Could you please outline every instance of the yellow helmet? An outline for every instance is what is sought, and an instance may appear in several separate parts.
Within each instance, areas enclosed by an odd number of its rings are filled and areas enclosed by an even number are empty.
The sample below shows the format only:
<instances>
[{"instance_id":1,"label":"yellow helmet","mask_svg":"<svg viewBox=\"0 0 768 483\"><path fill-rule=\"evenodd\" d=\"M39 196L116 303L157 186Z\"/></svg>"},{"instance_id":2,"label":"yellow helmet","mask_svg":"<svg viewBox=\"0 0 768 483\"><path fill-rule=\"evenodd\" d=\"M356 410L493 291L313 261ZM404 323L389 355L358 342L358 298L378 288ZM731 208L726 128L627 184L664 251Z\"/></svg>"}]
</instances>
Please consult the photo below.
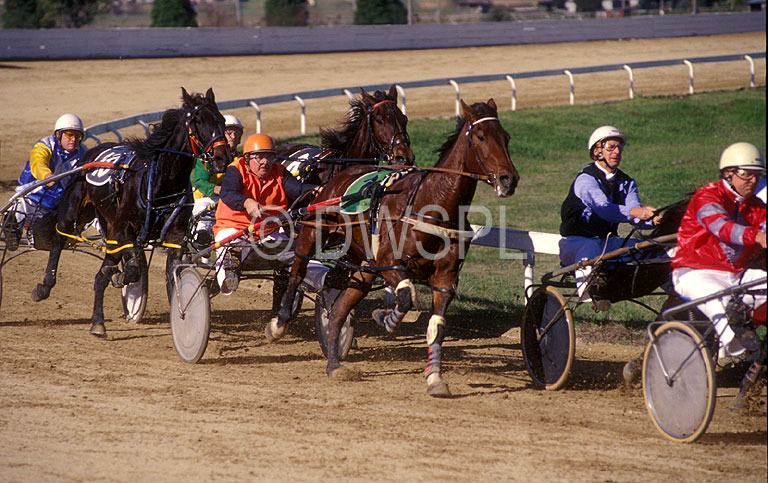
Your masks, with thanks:
<instances>
[{"instance_id":1,"label":"yellow helmet","mask_svg":"<svg viewBox=\"0 0 768 483\"><path fill-rule=\"evenodd\" d=\"M719 167L720 171L729 168L740 168L750 170L765 170L765 163L763 155L759 149L752 144L744 142L738 142L727 147L722 153L719 162Z\"/></svg>"},{"instance_id":2,"label":"yellow helmet","mask_svg":"<svg viewBox=\"0 0 768 483\"><path fill-rule=\"evenodd\" d=\"M243 149L244 154L259 153L259 152L266 153L275 153L275 145L273 139L267 135L258 133L260 134L251 134L245 141Z\"/></svg>"}]
</instances>

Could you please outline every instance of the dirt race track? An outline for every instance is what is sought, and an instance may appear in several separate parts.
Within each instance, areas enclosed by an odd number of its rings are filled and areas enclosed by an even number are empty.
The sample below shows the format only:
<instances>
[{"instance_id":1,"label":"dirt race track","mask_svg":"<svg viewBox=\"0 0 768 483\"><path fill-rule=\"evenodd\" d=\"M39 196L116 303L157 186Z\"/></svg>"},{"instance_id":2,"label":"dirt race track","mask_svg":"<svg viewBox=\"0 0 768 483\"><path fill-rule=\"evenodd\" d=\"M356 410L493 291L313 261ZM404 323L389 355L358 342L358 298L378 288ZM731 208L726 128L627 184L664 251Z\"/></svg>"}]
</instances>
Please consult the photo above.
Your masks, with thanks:
<instances>
[{"instance_id":1,"label":"dirt race track","mask_svg":"<svg viewBox=\"0 0 768 483\"><path fill-rule=\"evenodd\" d=\"M404 326L395 338L386 337L367 321L373 301L359 311L358 348L351 353L347 365L361 372L361 382L335 382L324 377L325 364L314 335L308 301L286 340L268 346L262 332L268 319L269 283L244 282L234 296L213 298L212 340L200 365L183 364L173 351L159 255L152 263L150 301L145 323L132 325L122 321L117 289L107 289L108 342L88 336L95 257L65 252L57 285L49 300L34 304L28 294L42 276L44 252L17 258L3 269L0 331L0 481L177 481L322 480L421 481L513 480L528 481L767 481L765 404L747 415L731 416L726 409L738 381L728 371L720 372L717 410L707 433L698 444L682 445L665 441L647 416L640 388L625 390L620 383L621 364L641 351L637 347L577 341L577 359L568 388L554 393L533 389L522 359L516 320L509 320L510 332L479 328L480 321L451 320L444 351L445 375L455 397L435 400L426 395L422 373L426 355L424 336L428 315ZM178 106L181 86L197 92L213 86L219 101L320 88L476 74L558 68L765 50L765 33L731 36L430 51L220 58L60 62L13 62L0 64L3 101L0 110L0 195L7 200L34 140L48 133L59 113L76 111L88 125L133 114ZM635 90L644 95L687 93L686 67L635 71ZM566 77L518 81L519 108L568 102ZM577 76L577 102L626 97L626 72ZM451 116L453 90L449 87L408 91L408 113L411 118ZM742 64L696 66L697 90L743 88L749 80L746 61ZM299 124L295 104L264 109L264 130L280 136L294 134ZM343 96L334 100L308 102L309 129L332 125L347 109ZM463 96L470 101L495 97L505 109L509 107L509 86L500 84L463 87ZM256 127L253 110L239 110L248 128ZM758 84L765 85L765 60L756 61Z\"/></svg>"}]
</instances>

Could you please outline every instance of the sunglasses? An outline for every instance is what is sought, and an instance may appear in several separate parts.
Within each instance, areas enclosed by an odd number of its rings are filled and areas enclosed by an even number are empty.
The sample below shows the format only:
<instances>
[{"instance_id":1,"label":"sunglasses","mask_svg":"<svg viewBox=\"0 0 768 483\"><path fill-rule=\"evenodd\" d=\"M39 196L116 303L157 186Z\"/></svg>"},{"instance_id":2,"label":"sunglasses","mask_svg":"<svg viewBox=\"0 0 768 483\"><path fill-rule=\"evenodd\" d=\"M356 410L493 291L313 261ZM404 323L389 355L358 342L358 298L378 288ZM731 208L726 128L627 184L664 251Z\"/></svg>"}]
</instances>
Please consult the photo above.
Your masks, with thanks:
<instances>
[{"instance_id":1,"label":"sunglasses","mask_svg":"<svg viewBox=\"0 0 768 483\"><path fill-rule=\"evenodd\" d=\"M68 140L81 141L83 138L83 133L82 133L78 131L64 131L62 135L62 137L68 139Z\"/></svg>"}]
</instances>

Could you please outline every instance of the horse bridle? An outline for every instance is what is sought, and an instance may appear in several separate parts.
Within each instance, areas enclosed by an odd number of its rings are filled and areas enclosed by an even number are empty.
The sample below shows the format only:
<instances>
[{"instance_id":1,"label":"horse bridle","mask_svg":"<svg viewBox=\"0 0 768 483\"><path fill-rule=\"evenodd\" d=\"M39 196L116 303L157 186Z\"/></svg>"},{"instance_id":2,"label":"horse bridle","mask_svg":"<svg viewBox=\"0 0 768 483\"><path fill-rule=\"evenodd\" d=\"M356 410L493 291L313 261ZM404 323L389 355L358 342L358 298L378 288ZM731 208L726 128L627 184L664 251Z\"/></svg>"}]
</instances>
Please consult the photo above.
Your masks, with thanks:
<instances>
[{"instance_id":1,"label":"horse bridle","mask_svg":"<svg viewBox=\"0 0 768 483\"><path fill-rule=\"evenodd\" d=\"M483 122L490 121L496 121L500 123L499 119L496 117L485 117L474 121L468 125L465 135L467 138L467 148L468 150L471 144L476 161L482 170L487 179L486 180L487 184L493 185L492 179L493 181L496 177L489 172L479 155L478 155L476 146L472 142L470 135L472 128L476 125Z\"/></svg>"},{"instance_id":2,"label":"horse bridle","mask_svg":"<svg viewBox=\"0 0 768 483\"><path fill-rule=\"evenodd\" d=\"M206 165L213 155L212 153L215 148L227 144L226 138L223 132L220 135L216 136L216 132L212 133L212 138L204 148L200 149L201 144L198 138L197 133L193 133L192 127L190 122L195 115L202 109L210 106L204 105L199 105L185 112L185 120L186 124L188 141L193 154L200 157Z\"/></svg>"},{"instance_id":3,"label":"horse bridle","mask_svg":"<svg viewBox=\"0 0 768 483\"><path fill-rule=\"evenodd\" d=\"M400 126L394 109L391 114L394 119L393 125L394 127L394 132L390 141L386 148L383 147L383 143L377 138L374 132L371 117L374 111L381 106L387 104L397 104L393 100L385 100L377 103L372 106L367 110L366 115L369 133L369 137L373 140L374 145L378 153L383 156L385 160L391 160L394 154L393 151L396 146L403 143L410 147L410 140L406 131L402 130L398 130Z\"/></svg>"}]
</instances>

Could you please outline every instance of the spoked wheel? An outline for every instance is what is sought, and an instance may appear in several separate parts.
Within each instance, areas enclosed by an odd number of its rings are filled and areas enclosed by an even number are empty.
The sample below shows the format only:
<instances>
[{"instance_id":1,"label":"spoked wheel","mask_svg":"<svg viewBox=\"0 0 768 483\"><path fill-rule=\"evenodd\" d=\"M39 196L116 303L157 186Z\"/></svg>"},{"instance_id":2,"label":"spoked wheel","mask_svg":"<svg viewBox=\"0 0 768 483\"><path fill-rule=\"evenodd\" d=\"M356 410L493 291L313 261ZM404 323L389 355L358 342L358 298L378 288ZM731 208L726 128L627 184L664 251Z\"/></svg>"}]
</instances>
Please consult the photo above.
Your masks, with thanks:
<instances>
[{"instance_id":1,"label":"spoked wheel","mask_svg":"<svg viewBox=\"0 0 768 483\"><path fill-rule=\"evenodd\" d=\"M178 275L176 284L174 284L170 309L171 326L174 348L181 359L188 363L197 363L202 357L207 347L210 331L210 307L209 290L202 277L195 268L185 268Z\"/></svg>"},{"instance_id":2,"label":"spoked wheel","mask_svg":"<svg viewBox=\"0 0 768 483\"><path fill-rule=\"evenodd\" d=\"M555 287L542 286L533 293L525 308L521 325L521 339L524 357L528 371L535 384L548 390L559 390L565 383L570 373L575 354L575 332L572 313L565 299Z\"/></svg>"},{"instance_id":3,"label":"spoked wheel","mask_svg":"<svg viewBox=\"0 0 768 483\"><path fill-rule=\"evenodd\" d=\"M0 265L0 308L2 305L2 295L3 291L2 276L2 265Z\"/></svg>"},{"instance_id":4,"label":"spoked wheel","mask_svg":"<svg viewBox=\"0 0 768 483\"><path fill-rule=\"evenodd\" d=\"M146 257L142 250L139 256L140 277L138 281L122 287L122 302L125 318L130 323L139 323L143 317L147 305L148 291L148 269Z\"/></svg>"},{"instance_id":5,"label":"spoked wheel","mask_svg":"<svg viewBox=\"0 0 768 483\"><path fill-rule=\"evenodd\" d=\"M329 288L317 293L315 301L315 319L316 331L323 355L327 357L328 353L326 343L328 334L329 312L343 291L333 288ZM354 338L354 327L352 324L353 315L351 311L347 316L341 328L339 336L339 357L341 361L347 356L353 344Z\"/></svg>"},{"instance_id":6,"label":"spoked wheel","mask_svg":"<svg viewBox=\"0 0 768 483\"><path fill-rule=\"evenodd\" d=\"M702 436L710 423L715 407L716 391L714 366L705 342L696 330L689 326L680 322L667 322L656 330L644 353L642 380L645 400L649 413L656 427L669 439L680 442L693 442Z\"/></svg>"}]
</instances>

